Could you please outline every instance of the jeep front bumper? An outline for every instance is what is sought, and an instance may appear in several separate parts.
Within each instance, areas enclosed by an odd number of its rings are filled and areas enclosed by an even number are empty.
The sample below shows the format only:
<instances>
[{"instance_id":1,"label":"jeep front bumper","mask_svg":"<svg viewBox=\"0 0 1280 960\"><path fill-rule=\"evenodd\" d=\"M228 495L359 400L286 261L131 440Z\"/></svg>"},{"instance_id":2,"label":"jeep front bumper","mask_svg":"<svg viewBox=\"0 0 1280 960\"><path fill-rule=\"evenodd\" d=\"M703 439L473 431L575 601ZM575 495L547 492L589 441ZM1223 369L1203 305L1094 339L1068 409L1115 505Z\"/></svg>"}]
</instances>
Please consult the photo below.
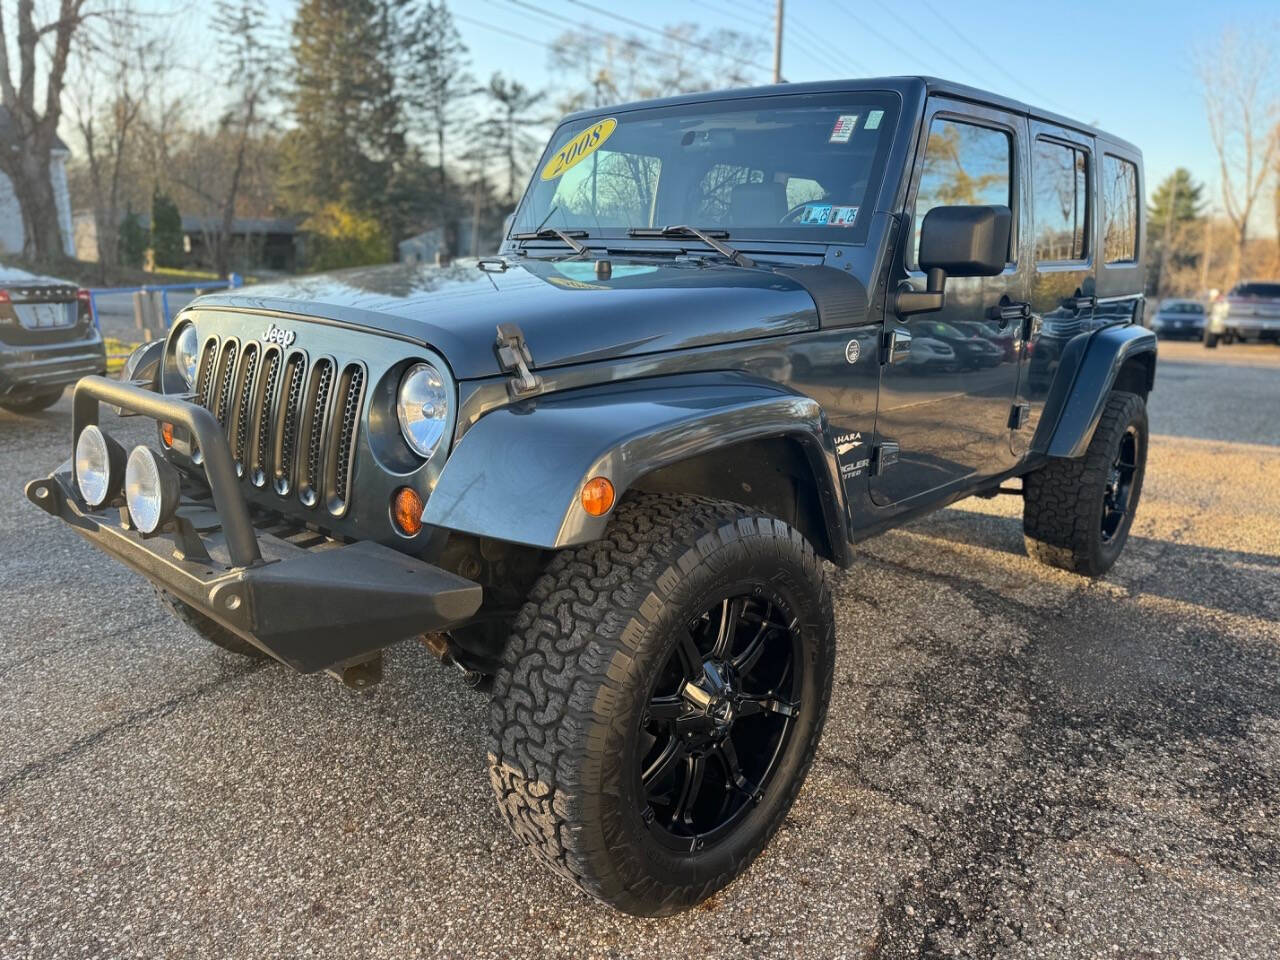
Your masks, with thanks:
<instances>
[{"instance_id":1,"label":"jeep front bumper","mask_svg":"<svg viewBox=\"0 0 1280 960\"><path fill-rule=\"evenodd\" d=\"M77 533L157 585L299 671L310 672L348 664L404 638L461 624L476 612L483 596L479 584L371 541L341 545L325 539L312 549L253 525L221 426L206 408L95 375L76 384L73 407L73 443L85 426L97 423L99 401L186 428L204 454L210 493L185 488L176 519L161 531L148 537L135 530L121 504L92 509L80 497L70 460L49 476L28 482L25 493L33 503L72 526Z\"/></svg>"}]
</instances>

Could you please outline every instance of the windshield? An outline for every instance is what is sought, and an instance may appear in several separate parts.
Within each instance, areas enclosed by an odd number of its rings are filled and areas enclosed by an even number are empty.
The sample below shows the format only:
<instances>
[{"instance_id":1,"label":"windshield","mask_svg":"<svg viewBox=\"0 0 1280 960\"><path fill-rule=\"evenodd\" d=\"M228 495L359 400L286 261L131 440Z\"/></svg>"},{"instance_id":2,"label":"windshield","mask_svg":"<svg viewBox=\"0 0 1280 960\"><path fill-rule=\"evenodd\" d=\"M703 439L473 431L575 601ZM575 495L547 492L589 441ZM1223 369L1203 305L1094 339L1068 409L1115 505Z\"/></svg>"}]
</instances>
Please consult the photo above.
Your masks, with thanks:
<instances>
[{"instance_id":1,"label":"windshield","mask_svg":"<svg viewBox=\"0 0 1280 960\"><path fill-rule=\"evenodd\" d=\"M1250 282L1237 285L1231 292L1230 296L1276 299L1280 299L1280 283Z\"/></svg>"},{"instance_id":2,"label":"windshield","mask_svg":"<svg viewBox=\"0 0 1280 960\"><path fill-rule=\"evenodd\" d=\"M732 237L862 242L897 119L897 95L869 91L816 95L788 95L623 111L563 124L552 137L513 222L513 234L544 228L587 231L590 236L624 237L628 229L684 225L728 231Z\"/></svg>"}]
</instances>

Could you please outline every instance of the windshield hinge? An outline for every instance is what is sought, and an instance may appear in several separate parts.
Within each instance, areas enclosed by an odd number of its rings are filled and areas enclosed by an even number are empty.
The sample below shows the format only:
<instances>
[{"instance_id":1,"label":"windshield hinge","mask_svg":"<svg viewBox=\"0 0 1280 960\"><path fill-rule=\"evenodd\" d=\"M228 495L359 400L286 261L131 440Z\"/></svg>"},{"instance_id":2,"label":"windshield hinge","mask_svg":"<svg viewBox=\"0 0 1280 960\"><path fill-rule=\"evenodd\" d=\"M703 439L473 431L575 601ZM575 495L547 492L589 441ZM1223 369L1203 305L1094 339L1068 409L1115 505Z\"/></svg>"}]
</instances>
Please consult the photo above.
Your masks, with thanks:
<instances>
[{"instance_id":1,"label":"windshield hinge","mask_svg":"<svg viewBox=\"0 0 1280 960\"><path fill-rule=\"evenodd\" d=\"M537 391L541 387L542 379L532 372L533 358L520 328L514 323L498 324L495 351L500 368L505 372L513 374L507 385L509 395L513 400Z\"/></svg>"}]
</instances>

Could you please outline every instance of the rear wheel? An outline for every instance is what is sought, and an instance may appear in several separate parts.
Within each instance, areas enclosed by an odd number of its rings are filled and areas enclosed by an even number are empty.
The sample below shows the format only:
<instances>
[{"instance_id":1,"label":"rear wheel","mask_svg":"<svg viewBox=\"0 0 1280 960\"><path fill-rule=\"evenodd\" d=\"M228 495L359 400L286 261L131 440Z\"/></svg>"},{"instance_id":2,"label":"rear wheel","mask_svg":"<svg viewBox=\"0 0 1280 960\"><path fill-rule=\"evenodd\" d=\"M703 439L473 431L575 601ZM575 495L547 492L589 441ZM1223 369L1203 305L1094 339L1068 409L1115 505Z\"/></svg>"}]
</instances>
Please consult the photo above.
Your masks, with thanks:
<instances>
[{"instance_id":1,"label":"rear wheel","mask_svg":"<svg viewBox=\"0 0 1280 960\"><path fill-rule=\"evenodd\" d=\"M46 409L58 401L62 396L63 388L59 388L47 390L32 394L25 398L19 400L7 399L0 401L0 407L15 413L24 414L38 412Z\"/></svg>"},{"instance_id":2,"label":"rear wheel","mask_svg":"<svg viewBox=\"0 0 1280 960\"><path fill-rule=\"evenodd\" d=\"M800 534L780 521L718 501L679 496L641 495L621 504L604 540L556 556L520 614L494 686L489 744L491 779L504 820L551 868L600 900L637 915L665 915L696 905L744 871L781 824L813 759L829 699L834 653L832 606L820 560Z\"/></svg>"},{"instance_id":3,"label":"rear wheel","mask_svg":"<svg viewBox=\"0 0 1280 960\"><path fill-rule=\"evenodd\" d=\"M235 633L229 630L174 595L158 587L153 587L161 602L178 619L190 627L205 640L227 651L253 659L270 659L268 655Z\"/></svg>"},{"instance_id":4,"label":"rear wheel","mask_svg":"<svg viewBox=\"0 0 1280 960\"><path fill-rule=\"evenodd\" d=\"M1104 575L1119 557L1129 532L1142 489L1148 442L1148 425L1144 399L1134 394L1114 390L1109 396L1085 456L1075 460L1055 460L1024 478L1024 530L1027 553L1043 563L1093 577Z\"/></svg>"}]
</instances>

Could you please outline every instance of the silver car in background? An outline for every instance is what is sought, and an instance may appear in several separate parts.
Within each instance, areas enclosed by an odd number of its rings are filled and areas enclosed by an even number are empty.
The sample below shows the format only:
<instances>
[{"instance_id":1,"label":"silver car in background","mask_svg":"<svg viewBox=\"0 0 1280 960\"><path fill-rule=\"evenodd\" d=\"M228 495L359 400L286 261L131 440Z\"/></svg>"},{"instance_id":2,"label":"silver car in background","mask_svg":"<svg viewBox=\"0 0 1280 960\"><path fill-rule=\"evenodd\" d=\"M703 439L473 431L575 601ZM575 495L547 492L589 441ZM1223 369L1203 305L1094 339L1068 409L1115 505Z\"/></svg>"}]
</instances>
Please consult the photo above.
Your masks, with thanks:
<instances>
[{"instance_id":1,"label":"silver car in background","mask_svg":"<svg viewBox=\"0 0 1280 960\"><path fill-rule=\"evenodd\" d=\"M1238 284L1224 296L1218 298L1212 305L1204 334L1204 345L1210 348L1216 347L1220 341L1230 343L1235 341L1260 340L1280 341L1280 282L1274 281L1264 282L1251 281Z\"/></svg>"}]
</instances>

